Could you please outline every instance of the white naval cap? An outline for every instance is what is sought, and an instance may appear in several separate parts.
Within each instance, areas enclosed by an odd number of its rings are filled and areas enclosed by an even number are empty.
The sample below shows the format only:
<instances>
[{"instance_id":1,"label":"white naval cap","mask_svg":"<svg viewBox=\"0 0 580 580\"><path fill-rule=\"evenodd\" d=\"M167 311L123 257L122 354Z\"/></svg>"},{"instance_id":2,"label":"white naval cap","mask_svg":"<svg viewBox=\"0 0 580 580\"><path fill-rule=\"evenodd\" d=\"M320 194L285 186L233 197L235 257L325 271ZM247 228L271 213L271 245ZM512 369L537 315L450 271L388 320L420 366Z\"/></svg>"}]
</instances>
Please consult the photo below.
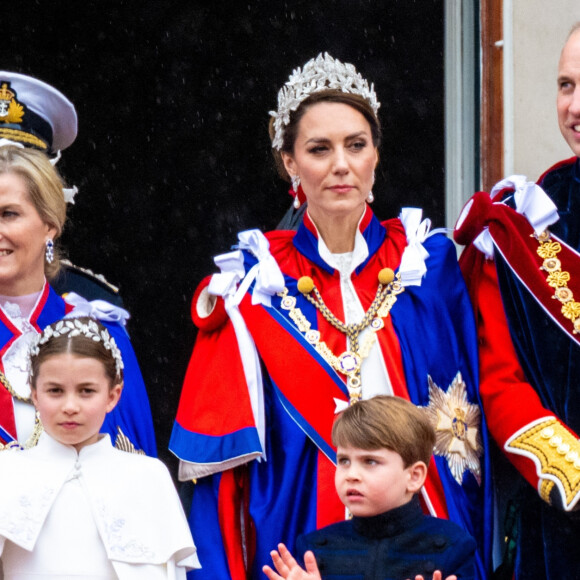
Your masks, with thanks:
<instances>
[{"instance_id":1,"label":"white naval cap","mask_svg":"<svg viewBox=\"0 0 580 580\"><path fill-rule=\"evenodd\" d=\"M30 147L36 148L51 154L65 149L73 143L77 134L77 115L74 106L63 94L47 83L23 74L5 71L0 71L0 138Z\"/></svg>"}]
</instances>

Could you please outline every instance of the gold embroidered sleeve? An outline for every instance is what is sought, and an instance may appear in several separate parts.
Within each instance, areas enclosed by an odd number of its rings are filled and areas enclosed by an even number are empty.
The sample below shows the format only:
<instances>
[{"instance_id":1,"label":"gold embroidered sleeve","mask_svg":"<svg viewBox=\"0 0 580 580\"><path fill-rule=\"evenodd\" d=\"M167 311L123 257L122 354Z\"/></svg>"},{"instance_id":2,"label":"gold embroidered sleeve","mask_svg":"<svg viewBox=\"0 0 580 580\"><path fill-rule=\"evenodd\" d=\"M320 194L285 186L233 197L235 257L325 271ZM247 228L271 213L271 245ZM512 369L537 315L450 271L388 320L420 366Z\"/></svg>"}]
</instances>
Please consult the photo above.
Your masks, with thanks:
<instances>
[{"instance_id":1,"label":"gold embroidered sleeve","mask_svg":"<svg viewBox=\"0 0 580 580\"><path fill-rule=\"evenodd\" d=\"M521 432L506 442L506 451L526 456L533 460L537 467L539 474L539 492L542 499L548 503L566 511L574 509L580 497L580 441L571 433L555 418L550 418L540 422Z\"/></svg>"}]
</instances>

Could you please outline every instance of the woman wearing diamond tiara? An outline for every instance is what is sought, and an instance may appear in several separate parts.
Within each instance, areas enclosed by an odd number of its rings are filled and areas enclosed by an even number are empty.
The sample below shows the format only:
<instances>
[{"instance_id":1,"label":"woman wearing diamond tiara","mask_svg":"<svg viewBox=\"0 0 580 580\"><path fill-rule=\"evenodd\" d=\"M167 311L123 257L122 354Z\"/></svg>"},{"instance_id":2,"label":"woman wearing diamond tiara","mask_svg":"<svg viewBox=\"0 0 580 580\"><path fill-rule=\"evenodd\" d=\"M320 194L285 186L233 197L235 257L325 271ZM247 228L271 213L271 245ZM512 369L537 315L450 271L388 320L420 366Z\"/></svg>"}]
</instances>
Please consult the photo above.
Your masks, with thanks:
<instances>
[{"instance_id":1,"label":"woman wearing diamond tiara","mask_svg":"<svg viewBox=\"0 0 580 580\"><path fill-rule=\"evenodd\" d=\"M76 114L72 105L63 95L48 85L30 77L13 73L0 72L1 97L9 99L6 108L9 125L0 124L0 450L10 447L31 447L35 445L42 428L30 399L27 354L29 344L45 326L63 317L89 314L102 320L122 351L126 369L125 388L120 404L106 418L103 428L122 449L156 455L152 419L146 392L138 364L124 325L128 315L126 311L101 300L89 302L77 295L70 294L64 299L53 290L50 283L59 270L59 254L56 245L66 220L66 202L62 179L49 158L50 153L68 146L76 136Z\"/></svg>"},{"instance_id":2,"label":"woman wearing diamond tiara","mask_svg":"<svg viewBox=\"0 0 580 580\"><path fill-rule=\"evenodd\" d=\"M437 445L422 496L425 509L437 516L452 519L480 540L479 577L485 578L484 499L487 489L482 441L485 435L476 392L476 345L474 321L452 243L442 233L429 234L429 221L421 221L421 210L405 208L399 218L380 222L371 211L373 181L381 137L376 92L355 69L324 54L295 70L278 95L278 110L270 114L273 151L281 176L293 184L295 207L308 203L299 231L275 231L264 235L256 230L240 232L237 250L214 258L221 272L202 282L194 296L191 315L199 331L183 390L169 448L180 458L180 480L194 480L190 521L207 578L226 579L258 578L272 548L281 536L291 547L298 534L345 518L344 508L333 490L335 451L329 438L335 413L358 400L380 394L397 394L425 408L437 431Z\"/></svg>"}]
</instances>

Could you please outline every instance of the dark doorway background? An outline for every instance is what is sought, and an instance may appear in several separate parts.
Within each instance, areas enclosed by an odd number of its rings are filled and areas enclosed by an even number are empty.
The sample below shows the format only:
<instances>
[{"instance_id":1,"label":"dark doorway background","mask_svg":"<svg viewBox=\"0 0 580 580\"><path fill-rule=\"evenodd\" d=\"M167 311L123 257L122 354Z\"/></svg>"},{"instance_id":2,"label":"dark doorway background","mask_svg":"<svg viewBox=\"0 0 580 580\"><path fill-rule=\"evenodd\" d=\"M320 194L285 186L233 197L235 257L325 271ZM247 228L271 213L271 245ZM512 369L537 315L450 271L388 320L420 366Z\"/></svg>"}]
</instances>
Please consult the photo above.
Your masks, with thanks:
<instances>
[{"instance_id":1,"label":"dark doorway background","mask_svg":"<svg viewBox=\"0 0 580 580\"><path fill-rule=\"evenodd\" d=\"M160 455L175 473L176 459L166 450L182 383L196 332L189 318L190 299L199 280L213 270L212 255L228 250L239 230L256 227L273 230L291 202L273 167L267 133L268 111L276 107L277 92L292 70L322 51L356 66L375 86L381 106L379 113L385 134L375 188L374 212L383 219L397 215L401 204L421 206L436 226L444 226L443 0L308 0L283 2L275 0L218 1L152 0L19 0L9 4L3 0L3 32L0 68L38 77L60 89L75 103L79 117L79 134L75 143L65 152L58 166L69 183L79 187L76 205L72 206L63 240L71 261L101 274L118 286L132 318L128 324L149 392Z\"/></svg>"}]
</instances>

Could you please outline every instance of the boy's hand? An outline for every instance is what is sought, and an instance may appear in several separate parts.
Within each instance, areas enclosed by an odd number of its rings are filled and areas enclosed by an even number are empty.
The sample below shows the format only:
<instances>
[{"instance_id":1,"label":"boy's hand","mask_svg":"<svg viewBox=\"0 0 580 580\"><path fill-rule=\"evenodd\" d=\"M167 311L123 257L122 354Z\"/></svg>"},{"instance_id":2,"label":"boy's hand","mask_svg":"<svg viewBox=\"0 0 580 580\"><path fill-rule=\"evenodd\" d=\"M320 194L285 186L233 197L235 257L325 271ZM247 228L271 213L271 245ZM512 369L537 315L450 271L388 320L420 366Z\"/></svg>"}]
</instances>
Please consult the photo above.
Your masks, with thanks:
<instances>
[{"instance_id":1,"label":"boy's hand","mask_svg":"<svg viewBox=\"0 0 580 580\"><path fill-rule=\"evenodd\" d=\"M304 559L306 571L301 568L284 544L280 543L278 546L278 551L274 550L270 553L275 567L278 573L274 572L269 566L265 565L262 569L269 580L321 580L321 578L314 555L311 551L307 551L304 556Z\"/></svg>"},{"instance_id":2,"label":"boy's hand","mask_svg":"<svg viewBox=\"0 0 580 580\"><path fill-rule=\"evenodd\" d=\"M432 580L442 580L442 573L438 570L437 570L433 573ZM445 580L457 580L457 578L455 575L451 575L447 577L446 576ZM424 580L423 576L421 575L417 575L414 580Z\"/></svg>"}]
</instances>

